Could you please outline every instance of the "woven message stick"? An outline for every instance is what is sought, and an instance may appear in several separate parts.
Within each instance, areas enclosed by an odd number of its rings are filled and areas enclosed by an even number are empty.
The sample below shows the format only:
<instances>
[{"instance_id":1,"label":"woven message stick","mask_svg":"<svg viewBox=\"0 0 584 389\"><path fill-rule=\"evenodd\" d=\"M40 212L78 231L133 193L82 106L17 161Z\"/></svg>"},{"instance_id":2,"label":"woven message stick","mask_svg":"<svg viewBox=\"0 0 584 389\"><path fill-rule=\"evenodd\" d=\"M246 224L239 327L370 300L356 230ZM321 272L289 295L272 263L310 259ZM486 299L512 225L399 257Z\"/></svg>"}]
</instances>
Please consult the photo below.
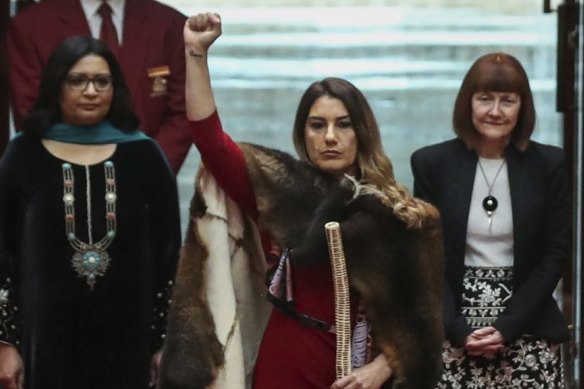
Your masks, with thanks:
<instances>
[{"instance_id":1,"label":"woven message stick","mask_svg":"<svg viewBox=\"0 0 584 389\"><path fill-rule=\"evenodd\" d=\"M333 278L335 301L336 350L336 375L337 379L347 375L351 373L351 323L350 310L349 287L345 258L339 222L328 222L325 226L328 247L332 270Z\"/></svg>"}]
</instances>

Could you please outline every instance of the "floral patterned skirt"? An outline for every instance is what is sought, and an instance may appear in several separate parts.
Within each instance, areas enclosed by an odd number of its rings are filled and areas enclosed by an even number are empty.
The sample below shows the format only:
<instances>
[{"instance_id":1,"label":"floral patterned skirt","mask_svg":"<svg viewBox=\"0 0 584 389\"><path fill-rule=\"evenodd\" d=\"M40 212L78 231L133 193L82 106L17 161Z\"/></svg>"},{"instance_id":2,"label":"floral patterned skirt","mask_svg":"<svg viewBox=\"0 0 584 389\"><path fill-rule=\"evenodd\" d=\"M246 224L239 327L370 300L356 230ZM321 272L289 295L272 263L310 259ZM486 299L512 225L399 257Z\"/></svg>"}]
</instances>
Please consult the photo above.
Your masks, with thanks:
<instances>
[{"instance_id":1,"label":"floral patterned skirt","mask_svg":"<svg viewBox=\"0 0 584 389\"><path fill-rule=\"evenodd\" d=\"M463 349L451 346L449 342L445 342L442 353L444 365L442 376L437 388L442 389L508 389L515 388L546 389L559 389L564 388L559 346L544 339L524 335L505 347L502 351L490 358L469 356ZM467 267L464 278L463 307L462 312L471 328L479 328L492 325L503 310L512 294L512 267L496 268Z\"/></svg>"}]
</instances>

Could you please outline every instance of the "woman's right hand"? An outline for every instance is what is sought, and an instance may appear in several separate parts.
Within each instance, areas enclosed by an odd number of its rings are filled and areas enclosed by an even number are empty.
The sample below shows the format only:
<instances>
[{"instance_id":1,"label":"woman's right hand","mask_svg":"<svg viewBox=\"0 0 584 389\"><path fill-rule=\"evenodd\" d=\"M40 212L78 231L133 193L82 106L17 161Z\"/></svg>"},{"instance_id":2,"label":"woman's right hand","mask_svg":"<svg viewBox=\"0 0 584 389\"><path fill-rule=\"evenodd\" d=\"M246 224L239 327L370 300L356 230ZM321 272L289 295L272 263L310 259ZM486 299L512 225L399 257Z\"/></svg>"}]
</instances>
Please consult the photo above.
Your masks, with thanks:
<instances>
[{"instance_id":1,"label":"woman's right hand","mask_svg":"<svg viewBox=\"0 0 584 389\"><path fill-rule=\"evenodd\" d=\"M333 389L379 389L393 374L392 370L389 365L385 354L381 353L370 362L361 367L356 369L351 373L335 381L330 388Z\"/></svg>"},{"instance_id":2,"label":"woman's right hand","mask_svg":"<svg viewBox=\"0 0 584 389\"><path fill-rule=\"evenodd\" d=\"M468 354L474 356L493 356L504 348L504 340L501 333L494 327L489 326L487 327L481 328L474 331L467 337L464 347Z\"/></svg>"},{"instance_id":3,"label":"woman's right hand","mask_svg":"<svg viewBox=\"0 0 584 389\"><path fill-rule=\"evenodd\" d=\"M23 362L16 348L12 345L0 342L0 385L5 389L23 389L24 371Z\"/></svg>"},{"instance_id":4,"label":"woman's right hand","mask_svg":"<svg viewBox=\"0 0 584 389\"><path fill-rule=\"evenodd\" d=\"M183 32L185 44L188 47L196 51L199 50L199 54L203 54L222 33L221 22L220 16L216 13L206 12L191 16L186 20Z\"/></svg>"}]
</instances>

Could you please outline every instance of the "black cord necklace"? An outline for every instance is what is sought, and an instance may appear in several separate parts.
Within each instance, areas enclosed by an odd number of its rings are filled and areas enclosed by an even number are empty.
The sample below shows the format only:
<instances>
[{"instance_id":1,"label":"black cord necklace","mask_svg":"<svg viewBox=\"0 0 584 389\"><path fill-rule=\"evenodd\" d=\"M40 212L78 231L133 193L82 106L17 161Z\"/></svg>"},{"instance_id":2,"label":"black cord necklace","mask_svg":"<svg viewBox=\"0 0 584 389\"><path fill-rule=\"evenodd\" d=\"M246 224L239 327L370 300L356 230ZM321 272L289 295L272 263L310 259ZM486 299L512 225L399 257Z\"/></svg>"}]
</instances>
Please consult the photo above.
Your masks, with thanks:
<instances>
[{"instance_id":1,"label":"black cord necklace","mask_svg":"<svg viewBox=\"0 0 584 389\"><path fill-rule=\"evenodd\" d=\"M498 206L498 202L496 198L492 194L495 182L498 176L506 162L505 158L497 170L492 182L490 184L479 158L478 164L486 184L488 188L488 193L486 197L482 200L482 205L488 217L489 223L489 231L491 230L492 222L492 216Z\"/></svg>"}]
</instances>

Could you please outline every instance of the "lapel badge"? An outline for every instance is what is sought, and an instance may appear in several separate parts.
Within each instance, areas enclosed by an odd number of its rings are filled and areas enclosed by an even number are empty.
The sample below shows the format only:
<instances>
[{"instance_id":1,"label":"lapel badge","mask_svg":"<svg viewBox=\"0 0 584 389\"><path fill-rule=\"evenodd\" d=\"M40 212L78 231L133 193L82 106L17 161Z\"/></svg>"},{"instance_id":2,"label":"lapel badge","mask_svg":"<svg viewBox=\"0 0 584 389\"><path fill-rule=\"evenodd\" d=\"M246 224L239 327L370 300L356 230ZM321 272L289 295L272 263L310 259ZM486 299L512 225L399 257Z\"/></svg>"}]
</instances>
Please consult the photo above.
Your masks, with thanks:
<instances>
[{"instance_id":1,"label":"lapel badge","mask_svg":"<svg viewBox=\"0 0 584 389\"><path fill-rule=\"evenodd\" d=\"M170 75L170 70L169 66L165 65L166 66L161 66L147 69L149 79L152 79L152 86L150 96L155 97L165 95L167 92L167 81L166 77Z\"/></svg>"}]
</instances>

